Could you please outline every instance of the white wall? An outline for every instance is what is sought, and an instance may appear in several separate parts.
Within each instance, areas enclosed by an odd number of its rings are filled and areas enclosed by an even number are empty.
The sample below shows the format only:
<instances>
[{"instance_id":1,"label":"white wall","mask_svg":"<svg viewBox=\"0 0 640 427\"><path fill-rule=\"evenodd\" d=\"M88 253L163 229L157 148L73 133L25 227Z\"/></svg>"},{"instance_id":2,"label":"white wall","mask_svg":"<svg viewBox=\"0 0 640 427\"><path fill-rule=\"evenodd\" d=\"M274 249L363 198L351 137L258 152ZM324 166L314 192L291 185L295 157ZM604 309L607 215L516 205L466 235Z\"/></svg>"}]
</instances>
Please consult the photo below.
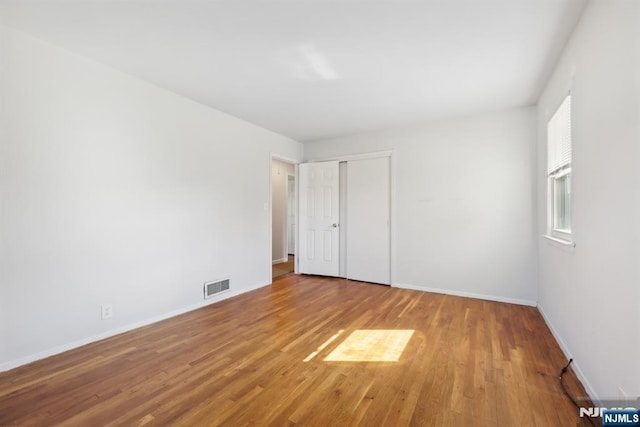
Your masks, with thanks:
<instances>
[{"instance_id":1,"label":"white wall","mask_svg":"<svg viewBox=\"0 0 640 427\"><path fill-rule=\"evenodd\" d=\"M535 144L536 124L535 107L500 112L476 117L429 123L420 126L369 133L304 144L305 159L316 159L390 149L394 149L396 200L395 204L396 254L395 271L392 277L393 285L427 290L438 289L450 293L534 304L537 299L536 286L537 253L535 231Z\"/></svg>"},{"instance_id":2,"label":"white wall","mask_svg":"<svg viewBox=\"0 0 640 427\"><path fill-rule=\"evenodd\" d=\"M568 250L539 236L539 295L540 307L569 356L574 358L578 371L593 397L602 400L617 399L619 386L630 396L640 396L640 246L639 230L640 224L640 155L640 67L640 1L598 0L590 3L539 100L538 127L538 235L542 236L546 229L546 123L554 109L570 88L572 95L573 156L573 232L576 245L575 250Z\"/></svg>"},{"instance_id":3,"label":"white wall","mask_svg":"<svg viewBox=\"0 0 640 427\"><path fill-rule=\"evenodd\" d=\"M234 294L270 283L269 236L269 212L262 207L269 199L270 151L299 160L302 146L294 141L186 99L116 71L5 28L0 28L0 120L0 238L0 326L0 371L138 324L203 304L202 285L207 280L230 277ZM100 321L100 304L113 303L114 318Z\"/></svg>"},{"instance_id":4,"label":"white wall","mask_svg":"<svg viewBox=\"0 0 640 427\"><path fill-rule=\"evenodd\" d=\"M296 172L293 164L274 159L272 163L272 261L277 261L286 260L288 256L287 221L288 174L292 175Z\"/></svg>"}]
</instances>

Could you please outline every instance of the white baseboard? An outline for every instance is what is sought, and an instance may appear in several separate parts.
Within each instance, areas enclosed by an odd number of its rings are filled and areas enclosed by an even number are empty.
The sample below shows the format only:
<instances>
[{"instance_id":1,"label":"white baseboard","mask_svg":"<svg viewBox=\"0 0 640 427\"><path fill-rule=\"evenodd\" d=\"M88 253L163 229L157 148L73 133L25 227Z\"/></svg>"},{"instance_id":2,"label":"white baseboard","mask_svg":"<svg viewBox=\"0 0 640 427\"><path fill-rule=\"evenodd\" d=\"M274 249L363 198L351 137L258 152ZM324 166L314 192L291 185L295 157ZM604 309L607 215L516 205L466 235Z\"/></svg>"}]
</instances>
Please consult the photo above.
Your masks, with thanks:
<instances>
[{"instance_id":1,"label":"white baseboard","mask_svg":"<svg viewBox=\"0 0 640 427\"><path fill-rule=\"evenodd\" d=\"M283 259L273 260L272 263L273 264L283 263L288 261L288 258L281 258Z\"/></svg>"},{"instance_id":2,"label":"white baseboard","mask_svg":"<svg viewBox=\"0 0 640 427\"><path fill-rule=\"evenodd\" d=\"M95 342L126 332L198 309L263 287L271 285L271 281L255 285L245 289L222 293L218 296L213 296L204 301L166 313L136 322L78 340L58 346L30 355L6 362L0 364L0 372L6 371L49 357Z\"/></svg>"},{"instance_id":3,"label":"white baseboard","mask_svg":"<svg viewBox=\"0 0 640 427\"><path fill-rule=\"evenodd\" d=\"M390 286L394 287L413 290L458 296L478 299L501 302L536 307L538 304L534 301L518 299L496 296L472 293L467 292L443 289L426 287L399 283L395 283Z\"/></svg>"},{"instance_id":4,"label":"white baseboard","mask_svg":"<svg viewBox=\"0 0 640 427\"><path fill-rule=\"evenodd\" d=\"M593 403L597 406L603 406L600 399L581 369L578 362L574 360L570 366L582 384ZM558 343L567 360L572 359L571 352L546 313L542 306L538 304L538 309L555 339Z\"/></svg>"}]
</instances>

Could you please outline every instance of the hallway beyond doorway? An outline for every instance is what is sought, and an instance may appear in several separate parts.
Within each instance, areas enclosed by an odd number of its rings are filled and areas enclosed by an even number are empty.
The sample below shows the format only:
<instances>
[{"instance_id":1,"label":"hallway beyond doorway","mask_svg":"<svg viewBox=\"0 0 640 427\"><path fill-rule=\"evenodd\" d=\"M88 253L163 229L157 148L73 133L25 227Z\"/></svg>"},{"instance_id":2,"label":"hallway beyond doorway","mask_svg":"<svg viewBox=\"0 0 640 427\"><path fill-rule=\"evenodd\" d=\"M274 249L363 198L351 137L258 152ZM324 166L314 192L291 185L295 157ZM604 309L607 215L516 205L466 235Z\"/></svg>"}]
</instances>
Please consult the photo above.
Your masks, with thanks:
<instances>
[{"instance_id":1,"label":"hallway beyond doorway","mask_svg":"<svg viewBox=\"0 0 640 427\"><path fill-rule=\"evenodd\" d=\"M279 263L272 265L272 278L274 278L286 274L294 272L294 259L295 259L294 255L289 254L287 262Z\"/></svg>"}]
</instances>

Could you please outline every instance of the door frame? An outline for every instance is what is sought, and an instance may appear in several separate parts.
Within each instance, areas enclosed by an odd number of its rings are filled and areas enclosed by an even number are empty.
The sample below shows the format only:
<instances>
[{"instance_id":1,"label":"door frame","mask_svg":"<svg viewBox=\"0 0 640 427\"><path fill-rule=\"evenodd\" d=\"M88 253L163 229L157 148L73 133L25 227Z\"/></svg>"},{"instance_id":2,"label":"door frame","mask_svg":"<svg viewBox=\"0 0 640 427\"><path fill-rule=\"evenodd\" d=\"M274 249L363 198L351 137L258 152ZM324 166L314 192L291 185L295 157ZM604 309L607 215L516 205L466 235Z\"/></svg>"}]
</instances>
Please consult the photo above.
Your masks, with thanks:
<instances>
[{"instance_id":1,"label":"door frame","mask_svg":"<svg viewBox=\"0 0 640 427\"><path fill-rule=\"evenodd\" d=\"M310 163L328 161L338 161L340 162L354 160L361 160L384 157L389 157L390 201L390 266L390 287L395 285L396 260L396 171L395 148L381 151L360 153L334 156L306 160L305 162ZM296 273L298 272L296 264Z\"/></svg>"},{"instance_id":2,"label":"door frame","mask_svg":"<svg viewBox=\"0 0 640 427\"><path fill-rule=\"evenodd\" d=\"M295 200L295 205L293 210L294 224L294 240L293 244L294 248L294 261L298 251L298 247L296 246L298 233L297 229L298 211L297 207L298 203L297 196L297 175L295 170L293 174L287 172L287 219L286 223L287 231L287 240L286 244L287 248L287 257L289 254L289 216L288 214L291 201L289 197L288 188L289 178L293 176L294 185L293 192L293 196ZM294 165L294 169L298 166Z\"/></svg>"},{"instance_id":3,"label":"door frame","mask_svg":"<svg viewBox=\"0 0 640 427\"><path fill-rule=\"evenodd\" d=\"M272 266L273 252L272 248L273 242L273 231L272 227L273 223L273 178L272 169L273 159L294 165L294 175L295 181L294 186L294 190L297 200L299 197L298 183L299 167L300 161L280 154L279 153L269 152L269 159L268 167L269 185L268 219L269 241L268 257L269 273L269 283L273 283L272 270ZM297 255L294 259L294 273L299 274L298 263L298 258ZM296 230L295 242L296 250L299 246L299 231ZM296 224L299 220L299 213L297 208L294 213Z\"/></svg>"}]
</instances>

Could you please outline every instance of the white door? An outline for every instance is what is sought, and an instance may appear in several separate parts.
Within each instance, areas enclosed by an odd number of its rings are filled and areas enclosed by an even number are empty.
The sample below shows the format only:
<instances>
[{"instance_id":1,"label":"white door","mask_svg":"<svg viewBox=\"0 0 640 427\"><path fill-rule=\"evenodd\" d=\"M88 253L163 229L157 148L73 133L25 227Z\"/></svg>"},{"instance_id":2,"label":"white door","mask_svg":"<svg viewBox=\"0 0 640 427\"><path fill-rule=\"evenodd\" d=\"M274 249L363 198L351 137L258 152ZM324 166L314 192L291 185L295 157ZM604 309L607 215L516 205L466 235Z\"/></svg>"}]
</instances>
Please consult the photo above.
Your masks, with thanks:
<instances>
[{"instance_id":1,"label":"white door","mask_svg":"<svg viewBox=\"0 0 640 427\"><path fill-rule=\"evenodd\" d=\"M299 218L300 228L298 255L300 273L333 276L338 276L339 272L339 163L335 161L303 164L299 164Z\"/></svg>"},{"instance_id":2,"label":"white door","mask_svg":"<svg viewBox=\"0 0 640 427\"><path fill-rule=\"evenodd\" d=\"M348 279L384 284L390 284L390 166L388 157L381 157L372 159L349 161L347 165L347 194L346 198L347 208L346 246L347 250L347 266L346 270Z\"/></svg>"},{"instance_id":3,"label":"white door","mask_svg":"<svg viewBox=\"0 0 640 427\"><path fill-rule=\"evenodd\" d=\"M295 238L296 226L295 215L296 209L295 184L295 175L288 175L287 180L287 220L288 254L295 255Z\"/></svg>"}]
</instances>

